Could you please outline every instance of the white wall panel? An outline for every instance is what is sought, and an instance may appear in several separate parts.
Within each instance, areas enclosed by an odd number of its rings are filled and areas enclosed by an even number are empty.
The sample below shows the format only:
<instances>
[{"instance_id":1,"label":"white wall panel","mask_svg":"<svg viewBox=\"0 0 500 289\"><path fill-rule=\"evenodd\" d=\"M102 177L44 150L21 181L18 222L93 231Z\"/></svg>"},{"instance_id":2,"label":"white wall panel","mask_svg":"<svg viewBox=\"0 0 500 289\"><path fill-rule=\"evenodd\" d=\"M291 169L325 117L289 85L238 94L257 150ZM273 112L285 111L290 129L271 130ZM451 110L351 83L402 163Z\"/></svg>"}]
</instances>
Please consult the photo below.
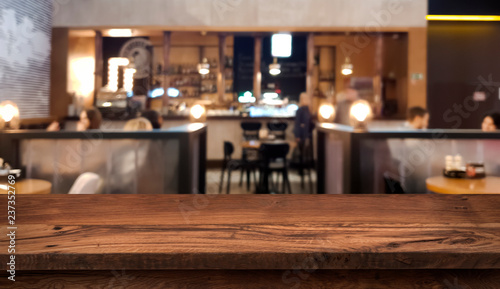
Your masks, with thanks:
<instances>
[{"instance_id":1,"label":"white wall panel","mask_svg":"<svg viewBox=\"0 0 500 289\"><path fill-rule=\"evenodd\" d=\"M12 100L18 105L21 118L49 117L50 63L51 39L52 11L51 0L0 0L0 102L6 100Z\"/></svg>"}]
</instances>

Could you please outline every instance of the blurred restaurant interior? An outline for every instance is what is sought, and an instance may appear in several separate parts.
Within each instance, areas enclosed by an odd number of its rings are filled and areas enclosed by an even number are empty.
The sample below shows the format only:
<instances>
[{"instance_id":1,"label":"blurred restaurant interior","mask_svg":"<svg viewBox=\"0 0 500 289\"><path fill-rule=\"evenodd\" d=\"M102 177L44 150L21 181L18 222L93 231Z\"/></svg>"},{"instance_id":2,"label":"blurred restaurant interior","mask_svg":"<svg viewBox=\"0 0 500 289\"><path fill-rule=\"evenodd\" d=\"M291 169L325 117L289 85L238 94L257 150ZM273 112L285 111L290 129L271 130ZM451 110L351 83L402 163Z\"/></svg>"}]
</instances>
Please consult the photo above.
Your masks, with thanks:
<instances>
[{"instance_id":1,"label":"blurred restaurant interior","mask_svg":"<svg viewBox=\"0 0 500 289\"><path fill-rule=\"evenodd\" d=\"M27 180L47 181L45 193L66 194L81 174L90 173L99 184L92 193L262 193L390 193L393 182L405 193L434 193L425 182L441 175L448 158L452 158L458 172L464 175L467 164L480 165L491 179L500 173L495 130L496 111L500 111L495 57L499 26L492 15L468 21L467 15L484 13L463 3L454 8L439 1L393 1L377 3L347 18L324 14L322 5L335 9L335 3L312 5L295 20L284 16L297 11L297 6L283 7L277 2L265 9L249 2L220 0L198 7L174 0L160 5L165 17L157 17L157 4L117 3L122 12L103 13L116 4L75 1L55 1L50 10L47 4L28 5L4 3L3 18L5 38L2 81L2 108L8 116L12 107L17 117L2 122L4 138L2 160ZM168 165L156 162L155 156L169 145L152 141L161 134L193 123L201 124L183 156L179 148L187 148L179 140L168 148L178 151ZM141 187L139 171L159 170L173 178L168 169L178 170L184 158L196 158L189 162L198 172L189 177L197 191L179 190L174 181L147 172L149 186ZM352 142L335 136L350 129L338 125L353 127L351 139L360 133L392 132L392 136L377 144L365 143L366 148L355 154L347 147ZM107 137L113 131L126 131L122 138L130 140L104 142L95 148L87 138ZM98 111L101 120L98 126L82 124L81 113L90 109ZM264 156L260 150L263 144L280 145L286 157ZM361 172L370 181L363 189L350 189L349 181L356 182ZM150 141L133 141L137 130L149 130ZM17 14L19 9L33 9L38 17L32 20ZM69 166L60 161L78 154L78 165ZM484 121L492 124L492 133L479 133ZM70 132L99 129L97 136ZM133 179L130 185L115 184L115 179ZM436 146L438 135L447 139L441 149ZM486 186L496 188L497 179L488 180ZM266 159L280 170L274 171L265 165ZM28 129L17 135L11 134L14 128ZM352 119L356 111L364 119L360 122ZM287 183L278 179L286 176L290 190L285 191ZM16 34L17 29L29 29L25 34ZM130 162L118 163L113 160L128 158ZM415 140L427 145L416 149ZM447 134L444 130L453 129L453 139ZM355 8L352 2L343 11ZM142 126L133 120L142 117ZM408 130L414 131L414 136L406 136ZM324 189L333 184L337 189Z\"/></svg>"},{"instance_id":2,"label":"blurred restaurant interior","mask_svg":"<svg viewBox=\"0 0 500 289\"><path fill-rule=\"evenodd\" d=\"M401 214L402 222L434 208L429 218L439 218L435 210L453 215L470 194L478 206L466 205L472 214L456 217L464 223L472 223L473 209L484 209L484 221L497 227L500 181L500 5L489 1L413 0L295 0L291 1L195 0L1 0L0 5L0 195L11 195L14 186L19 199L35 202L22 210L35 225L38 214L51 225L49 200L60 206L54 212L89 202L88 210L100 210L99 199L109 202L110 225L128 220L125 214L133 204L143 204L149 212L161 210L162 200L177 203L181 216L163 215L158 227L191 215L197 222L218 221L226 205L236 223L252 217L284 222L292 218L292 203L296 204L295 212L309 212L319 225L335 212L342 211L341 204L360 213L361 223L376 215L398 218L397 210L418 204L408 215ZM475 277L458 279L471 287L440 287L432 282L445 275L438 275L426 286L410 288L499 288L500 246L477 251L454 246L449 252L470 252L477 262L459 265L423 265L430 256L423 254L419 262L376 259L370 268L361 245L359 264L348 263L344 268L328 257L327 266L317 260L322 249L282 249L307 254L315 256L317 269L345 269L350 278L341 288L386 288L352 283L354 279L372 280L377 273L356 273L355 269L425 269L414 276L442 269L492 269L485 278L493 287L474 287ZM234 267L225 259L218 259L226 270L278 270L295 268L292 259L269 257L269 266L226 251L224 246L215 247L237 260ZM197 262L179 261L174 265L157 257L137 257L153 270L195 270L202 279L206 269L216 268L204 254ZM90 258L84 266L26 266L24 270L102 270L123 268L145 270L117 257L109 257L110 266L93 266ZM50 255L60 253L35 246L24 252L35 260L73 260ZM241 288L219 280L234 280L222 273L210 287L171 287L164 285L138 288ZM311 288L327 288L327 276L307 271L317 279L297 278ZM284 282L261 288L296 288L279 273L267 273L252 288L274 276ZM79 219L77 208L74 220L60 225L91 225L94 221ZM499 234L488 230L487 243L499 245ZM240 208L234 206L212 195L231 195ZM253 202L262 202L260 214L245 208L254 206ZM82 245L67 252L82 254L86 245ZM250 247L242 250L250 255L263 249ZM284 199L259 199L260 195L276 195ZM279 218L266 209L268 205L277 209ZM194 209L183 209L181 204L192 202ZM405 247L400 253L424 251ZM201 208L219 208L210 215ZM459 233L452 238L476 238ZM447 251L440 242L435 252ZM84 195L71 200L62 195ZM404 279L413 274L409 271L397 278ZM417 231L425 239L432 233ZM395 275L387 271L382 279Z\"/></svg>"}]
</instances>

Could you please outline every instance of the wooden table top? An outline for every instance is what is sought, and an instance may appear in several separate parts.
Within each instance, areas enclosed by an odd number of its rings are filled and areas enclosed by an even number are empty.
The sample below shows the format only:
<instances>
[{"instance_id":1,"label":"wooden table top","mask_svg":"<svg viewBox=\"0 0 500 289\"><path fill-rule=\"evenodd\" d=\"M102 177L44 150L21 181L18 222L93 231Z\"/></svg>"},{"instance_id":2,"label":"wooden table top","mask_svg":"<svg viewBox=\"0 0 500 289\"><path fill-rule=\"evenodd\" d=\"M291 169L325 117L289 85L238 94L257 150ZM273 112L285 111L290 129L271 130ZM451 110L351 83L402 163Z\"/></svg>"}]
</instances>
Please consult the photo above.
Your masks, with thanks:
<instances>
[{"instance_id":1,"label":"wooden table top","mask_svg":"<svg viewBox=\"0 0 500 289\"><path fill-rule=\"evenodd\" d=\"M16 195L16 213L19 237L16 241L16 270L107 270L118 268L126 270L212 269L245 270L306 268L335 269L500 269L500 196L496 195L302 195L52 195ZM7 208L7 196L0 196L0 207ZM0 247L7 248L8 239L0 238ZM8 260L7 249L0 252L1 260ZM7 209L0 211L0 219L7 220ZM6 234L6 226L1 226L0 234Z\"/></svg>"},{"instance_id":2,"label":"wooden table top","mask_svg":"<svg viewBox=\"0 0 500 289\"><path fill-rule=\"evenodd\" d=\"M487 177L483 179L457 179L447 178L443 176L438 176L432 177L426 180L427 189L433 192L443 194L500 194L500 178L491 176Z\"/></svg>"},{"instance_id":3,"label":"wooden table top","mask_svg":"<svg viewBox=\"0 0 500 289\"><path fill-rule=\"evenodd\" d=\"M28 195L37 194L50 194L51 192L52 184L46 180L32 179L22 179L24 180L16 181L15 186L15 195L24 194L30 194ZM0 185L0 194L7 194L8 192L7 187L7 183L2 182Z\"/></svg>"}]
</instances>

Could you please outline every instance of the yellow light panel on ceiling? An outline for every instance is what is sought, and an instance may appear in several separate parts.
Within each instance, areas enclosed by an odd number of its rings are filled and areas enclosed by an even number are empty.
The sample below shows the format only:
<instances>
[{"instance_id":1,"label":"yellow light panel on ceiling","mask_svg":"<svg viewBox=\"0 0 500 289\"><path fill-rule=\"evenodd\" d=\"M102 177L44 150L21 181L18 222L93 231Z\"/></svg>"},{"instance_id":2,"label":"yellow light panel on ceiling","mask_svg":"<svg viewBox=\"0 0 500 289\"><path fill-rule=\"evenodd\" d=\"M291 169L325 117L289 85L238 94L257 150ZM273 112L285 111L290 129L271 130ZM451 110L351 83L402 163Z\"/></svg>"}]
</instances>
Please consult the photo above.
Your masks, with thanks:
<instances>
[{"instance_id":1,"label":"yellow light panel on ceiling","mask_svg":"<svg viewBox=\"0 0 500 289\"><path fill-rule=\"evenodd\" d=\"M500 16L490 15L428 15L427 14L426 19L430 21L500 21Z\"/></svg>"}]
</instances>

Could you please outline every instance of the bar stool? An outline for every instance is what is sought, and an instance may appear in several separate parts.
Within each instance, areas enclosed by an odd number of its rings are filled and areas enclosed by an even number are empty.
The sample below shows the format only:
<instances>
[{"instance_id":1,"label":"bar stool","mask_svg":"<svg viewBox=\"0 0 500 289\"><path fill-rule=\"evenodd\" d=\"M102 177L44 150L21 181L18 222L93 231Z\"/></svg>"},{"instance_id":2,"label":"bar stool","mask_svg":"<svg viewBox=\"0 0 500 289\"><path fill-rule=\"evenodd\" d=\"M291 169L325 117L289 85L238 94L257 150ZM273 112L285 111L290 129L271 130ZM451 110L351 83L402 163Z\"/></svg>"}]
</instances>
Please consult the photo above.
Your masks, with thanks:
<instances>
[{"instance_id":1,"label":"bar stool","mask_svg":"<svg viewBox=\"0 0 500 289\"><path fill-rule=\"evenodd\" d=\"M268 122L267 125L268 130L269 130L271 135L275 135L273 136L277 139L285 140L286 138L286 130L288 126L289 125L285 122Z\"/></svg>"},{"instance_id":2,"label":"bar stool","mask_svg":"<svg viewBox=\"0 0 500 289\"><path fill-rule=\"evenodd\" d=\"M288 176L288 166L286 158L290 148L289 144L283 143L265 143L260 146L259 152L262 160L261 165L261 169L259 189L259 193L269 193L269 178L270 176L272 181L272 173L274 172L278 173L278 181L280 173L282 176L282 193L285 193L287 186L288 190L288 193L291 194L291 188ZM273 181L273 190L275 186Z\"/></svg>"},{"instance_id":3,"label":"bar stool","mask_svg":"<svg viewBox=\"0 0 500 289\"><path fill-rule=\"evenodd\" d=\"M252 140L258 140L259 138L259 132L262 126L262 124L258 122L241 122L240 126L243 130L243 137L245 141Z\"/></svg>"},{"instance_id":4,"label":"bar stool","mask_svg":"<svg viewBox=\"0 0 500 289\"><path fill-rule=\"evenodd\" d=\"M240 125L243 131L243 138L245 141L254 140L259 140L259 132L262 126L261 122L241 122ZM251 161L258 161L258 156L257 151L252 149L242 149L242 160ZM242 167L241 171L240 180L239 186L241 187L243 183L243 179L244 171ZM247 179L250 178L250 174L247 170ZM247 186L248 188L248 183Z\"/></svg>"},{"instance_id":5,"label":"bar stool","mask_svg":"<svg viewBox=\"0 0 500 289\"><path fill-rule=\"evenodd\" d=\"M234 151L234 147L232 143L225 141L223 145L224 147L224 157L221 175L219 190L219 194L223 193L222 192L222 186L223 186L225 170L227 170L228 179L227 182L227 189L226 193L229 194L230 190L231 174L233 170L241 169L242 172L247 172L247 191L251 190L250 189L250 173L253 172L254 178L254 182L257 186L256 170L258 169L258 162L244 160L244 159L240 160L236 160L232 159L232 155Z\"/></svg>"}]
</instances>

